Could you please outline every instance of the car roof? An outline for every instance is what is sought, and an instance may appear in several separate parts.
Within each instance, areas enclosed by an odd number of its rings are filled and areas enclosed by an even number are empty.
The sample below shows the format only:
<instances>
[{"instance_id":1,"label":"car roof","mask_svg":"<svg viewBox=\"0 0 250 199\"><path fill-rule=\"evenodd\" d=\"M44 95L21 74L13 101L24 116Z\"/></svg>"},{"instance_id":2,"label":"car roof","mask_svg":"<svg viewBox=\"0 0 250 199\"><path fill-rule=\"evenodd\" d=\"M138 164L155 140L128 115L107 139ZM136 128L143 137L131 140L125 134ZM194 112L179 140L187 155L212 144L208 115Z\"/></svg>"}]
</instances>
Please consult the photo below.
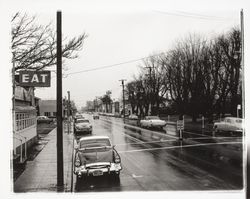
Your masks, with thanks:
<instances>
[{"instance_id":1,"label":"car roof","mask_svg":"<svg viewBox=\"0 0 250 199\"><path fill-rule=\"evenodd\" d=\"M109 137L107 136L97 136L93 135L93 136L84 137L80 138L79 142L80 141L87 140L91 140L94 139L92 140L97 139L109 139Z\"/></svg>"}]
</instances>

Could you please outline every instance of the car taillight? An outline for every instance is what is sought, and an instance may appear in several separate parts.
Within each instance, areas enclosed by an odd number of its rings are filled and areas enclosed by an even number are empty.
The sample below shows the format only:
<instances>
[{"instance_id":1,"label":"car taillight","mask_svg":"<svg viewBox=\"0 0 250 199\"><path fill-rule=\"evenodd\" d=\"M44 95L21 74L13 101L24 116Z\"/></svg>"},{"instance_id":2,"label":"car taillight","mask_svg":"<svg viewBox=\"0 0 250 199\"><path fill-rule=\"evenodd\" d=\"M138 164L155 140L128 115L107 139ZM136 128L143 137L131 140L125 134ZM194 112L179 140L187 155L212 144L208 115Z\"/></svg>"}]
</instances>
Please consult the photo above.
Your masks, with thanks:
<instances>
[{"instance_id":1,"label":"car taillight","mask_svg":"<svg viewBox=\"0 0 250 199\"><path fill-rule=\"evenodd\" d=\"M81 163L80 160L78 156L76 156L75 162L75 166L78 167L82 164Z\"/></svg>"},{"instance_id":2,"label":"car taillight","mask_svg":"<svg viewBox=\"0 0 250 199\"><path fill-rule=\"evenodd\" d=\"M114 162L116 163L120 163L121 161L121 159L117 153L117 152L114 151Z\"/></svg>"}]
</instances>

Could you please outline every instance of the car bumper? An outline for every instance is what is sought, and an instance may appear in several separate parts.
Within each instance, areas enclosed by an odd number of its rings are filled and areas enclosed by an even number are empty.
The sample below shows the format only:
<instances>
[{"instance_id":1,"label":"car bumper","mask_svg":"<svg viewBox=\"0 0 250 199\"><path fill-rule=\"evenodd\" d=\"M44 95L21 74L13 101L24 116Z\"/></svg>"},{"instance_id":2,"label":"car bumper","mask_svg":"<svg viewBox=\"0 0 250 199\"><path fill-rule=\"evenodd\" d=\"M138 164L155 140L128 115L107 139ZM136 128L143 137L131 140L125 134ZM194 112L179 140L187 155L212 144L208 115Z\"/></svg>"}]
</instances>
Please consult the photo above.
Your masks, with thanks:
<instances>
[{"instance_id":1,"label":"car bumper","mask_svg":"<svg viewBox=\"0 0 250 199\"><path fill-rule=\"evenodd\" d=\"M85 176L100 176L109 174L116 173L118 174L122 168L120 163L110 163L109 165L103 166L97 166L94 168L88 168L84 166L76 167L75 166L74 174L78 176L78 177Z\"/></svg>"},{"instance_id":2,"label":"car bumper","mask_svg":"<svg viewBox=\"0 0 250 199\"><path fill-rule=\"evenodd\" d=\"M82 129L75 129L75 133L88 133L92 132L92 128L86 128Z\"/></svg>"}]
</instances>

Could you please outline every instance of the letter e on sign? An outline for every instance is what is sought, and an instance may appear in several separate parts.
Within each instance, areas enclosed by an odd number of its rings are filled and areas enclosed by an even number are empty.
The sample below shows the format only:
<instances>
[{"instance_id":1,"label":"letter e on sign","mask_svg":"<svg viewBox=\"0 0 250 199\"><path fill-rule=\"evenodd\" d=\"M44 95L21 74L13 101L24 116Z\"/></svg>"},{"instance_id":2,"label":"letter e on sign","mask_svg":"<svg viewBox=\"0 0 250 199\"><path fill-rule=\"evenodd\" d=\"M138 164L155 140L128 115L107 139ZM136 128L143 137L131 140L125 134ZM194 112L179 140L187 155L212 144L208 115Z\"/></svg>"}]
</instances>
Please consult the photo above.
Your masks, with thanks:
<instances>
[{"instance_id":1,"label":"letter e on sign","mask_svg":"<svg viewBox=\"0 0 250 199\"><path fill-rule=\"evenodd\" d=\"M22 82L27 83L29 82L29 75L27 74L22 74Z\"/></svg>"},{"instance_id":2,"label":"letter e on sign","mask_svg":"<svg viewBox=\"0 0 250 199\"><path fill-rule=\"evenodd\" d=\"M19 74L19 84L20 86L41 87L50 87L51 76L51 72L49 71L20 71Z\"/></svg>"}]
</instances>

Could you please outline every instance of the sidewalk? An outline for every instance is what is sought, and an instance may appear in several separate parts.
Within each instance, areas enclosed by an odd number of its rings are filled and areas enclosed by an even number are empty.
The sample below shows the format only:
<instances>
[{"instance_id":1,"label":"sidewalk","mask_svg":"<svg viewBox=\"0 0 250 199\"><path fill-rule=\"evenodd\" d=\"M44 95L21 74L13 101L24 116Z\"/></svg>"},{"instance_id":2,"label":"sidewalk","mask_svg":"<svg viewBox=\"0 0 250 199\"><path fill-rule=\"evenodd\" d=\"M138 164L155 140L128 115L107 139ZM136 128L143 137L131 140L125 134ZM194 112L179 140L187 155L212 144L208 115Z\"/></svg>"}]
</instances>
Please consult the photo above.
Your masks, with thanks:
<instances>
[{"instance_id":1,"label":"sidewalk","mask_svg":"<svg viewBox=\"0 0 250 199\"><path fill-rule=\"evenodd\" d=\"M38 155L33 161L28 161L25 170L19 178L15 181L13 189L14 192L54 192L58 191L57 188L57 163L56 132L56 128L50 132L46 138L50 140L49 141ZM67 192L71 190L71 175L72 167L71 169L72 161L72 146L73 134L68 134L64 132L63 135L64 162L64 187L63 191Z\"/></svg>"}]
</instances>

